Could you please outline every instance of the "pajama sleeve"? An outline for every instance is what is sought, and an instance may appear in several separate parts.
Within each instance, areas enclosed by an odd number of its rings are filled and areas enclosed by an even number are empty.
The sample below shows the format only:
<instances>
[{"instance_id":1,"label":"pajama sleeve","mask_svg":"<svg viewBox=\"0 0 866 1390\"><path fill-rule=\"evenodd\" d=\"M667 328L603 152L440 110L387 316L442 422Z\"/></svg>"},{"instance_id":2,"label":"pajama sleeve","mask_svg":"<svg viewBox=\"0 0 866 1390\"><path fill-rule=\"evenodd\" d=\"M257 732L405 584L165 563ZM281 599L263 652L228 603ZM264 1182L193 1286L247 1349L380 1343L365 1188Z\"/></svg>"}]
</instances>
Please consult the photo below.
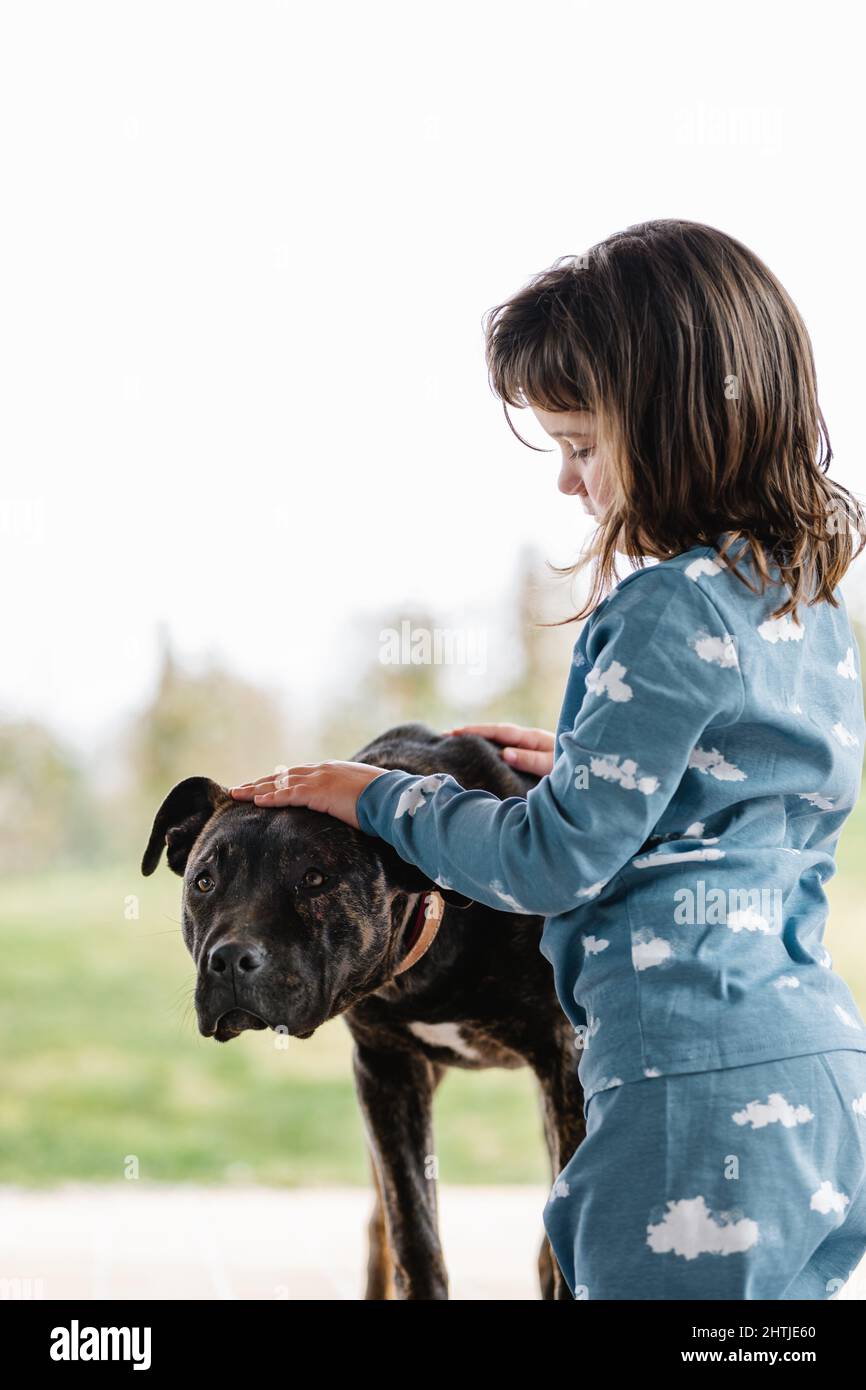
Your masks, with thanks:
<instances>
[{"instance_id":1,"label":"pajama sleeve","mask_svg":"<svg viewBox=\"0 0 866 1390\"><path fill-rule=\"evenodd\" d=\"M421 775L389 769L368 783L358 799L356 811L361 831L382 838L437 883L499 910L553 916L588 902L645 844L688 769L720 755L698 745L707 726L734 723L743 708L744 691L735 642L710 598L682 571L659 567L648 568L610 597L588 620L585 645L587 672L584 694L572 726L561 731L554 767L523 797L500 798L483 790L465 789L448 773Z\"/></svg>"}]
</instances>

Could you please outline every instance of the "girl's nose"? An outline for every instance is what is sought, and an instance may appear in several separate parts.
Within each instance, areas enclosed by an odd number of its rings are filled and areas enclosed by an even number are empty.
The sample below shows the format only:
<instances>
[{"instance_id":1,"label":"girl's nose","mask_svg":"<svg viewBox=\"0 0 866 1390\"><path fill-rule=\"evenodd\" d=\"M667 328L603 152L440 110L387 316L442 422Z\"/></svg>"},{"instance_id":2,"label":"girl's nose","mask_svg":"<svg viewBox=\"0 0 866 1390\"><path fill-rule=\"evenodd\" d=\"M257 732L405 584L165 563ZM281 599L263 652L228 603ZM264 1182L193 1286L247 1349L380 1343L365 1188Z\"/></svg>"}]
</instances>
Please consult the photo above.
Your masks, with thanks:
<instances>
[{"instance_id":1,"label":"girl's nose","mask_svg":"<svg viewBox=\"0 0 866 1390\"><path fill-rule=\"evenodd\" d=\"M585 494L585 488L578 476L568 470L563 469L560 474L558 480L558 489L563 493L567 495L577 495L579 492Z\"/></svg>"}]
</instances>

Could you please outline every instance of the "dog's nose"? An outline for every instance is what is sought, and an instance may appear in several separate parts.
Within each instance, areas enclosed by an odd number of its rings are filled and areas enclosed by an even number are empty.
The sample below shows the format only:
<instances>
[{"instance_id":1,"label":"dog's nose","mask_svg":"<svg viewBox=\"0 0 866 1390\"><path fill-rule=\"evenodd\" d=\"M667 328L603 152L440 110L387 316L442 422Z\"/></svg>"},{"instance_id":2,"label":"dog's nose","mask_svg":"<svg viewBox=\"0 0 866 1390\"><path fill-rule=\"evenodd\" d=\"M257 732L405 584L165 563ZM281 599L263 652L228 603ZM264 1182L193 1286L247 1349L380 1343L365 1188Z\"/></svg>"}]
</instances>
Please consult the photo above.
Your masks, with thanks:
<instances>
[{"instance_id":1,"label":"dog's nose","mask_svg":"<svg viewBox=\"0 0 866 1390\"><path fill-rule=\"evenodd\" d=\"M265 963L265 953L261 948L252 943L240 941L229 941L216 945L209 954L207 968L209 973L215 975L229 974L233 970L241 974L248 975L258 971Z\"/></svg>"}]
</instances>

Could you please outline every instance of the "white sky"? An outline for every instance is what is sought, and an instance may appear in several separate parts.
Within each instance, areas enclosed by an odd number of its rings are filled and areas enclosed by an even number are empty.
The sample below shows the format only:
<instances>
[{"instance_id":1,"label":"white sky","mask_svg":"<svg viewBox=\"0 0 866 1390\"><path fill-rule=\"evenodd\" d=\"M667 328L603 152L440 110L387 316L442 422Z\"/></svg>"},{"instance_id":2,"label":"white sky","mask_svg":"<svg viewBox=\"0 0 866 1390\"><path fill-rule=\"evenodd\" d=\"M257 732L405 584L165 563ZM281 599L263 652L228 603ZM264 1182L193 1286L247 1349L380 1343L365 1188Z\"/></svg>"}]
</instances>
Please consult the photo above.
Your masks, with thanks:
<instances>
[{"instance_id":1,"label":"white sky","mask_svg":"<svg viewBox=\"0 0 866 1390\"><path fill-rule=\"evenodd\" d=\"M622 4L362 3L39 3L4 7L0 21L0 174L3 196L0 314L0 582L3 591L0 715L36 714L87 749L146 696L155 671L157 624L167 621L183 658L214 654L304 706L345 680L340 647L355 617L424 602L445 621L491 612L510 593L519 546L528 540L556 564L573 561L588 524L579 502L556 492L559 453L535 455L513 438L486 383L480 315L554 260L640 219L675 215L708 222L736 235L767 261L798 302L812 336L839 480L864 490L860 421L863 363L861 51L845 3ZM515 413L520 431L548 444L533 420Z\"/></svg>"}]
</instances>

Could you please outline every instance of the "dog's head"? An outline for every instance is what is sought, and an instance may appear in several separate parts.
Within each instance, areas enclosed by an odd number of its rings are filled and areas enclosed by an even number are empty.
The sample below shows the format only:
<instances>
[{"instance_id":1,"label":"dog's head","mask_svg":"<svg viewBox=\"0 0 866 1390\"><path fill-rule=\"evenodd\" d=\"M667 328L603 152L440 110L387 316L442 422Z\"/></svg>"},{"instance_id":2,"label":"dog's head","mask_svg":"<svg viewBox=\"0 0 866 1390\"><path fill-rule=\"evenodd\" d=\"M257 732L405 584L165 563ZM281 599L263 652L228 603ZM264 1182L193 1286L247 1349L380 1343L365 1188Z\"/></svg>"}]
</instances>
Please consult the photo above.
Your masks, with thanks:
<instances>
[{"instance_id":1,"label":"dog's head","mask_svg":"<svg viewBox=\"0 0 866 1390\"><path fill-rule=\"evenodd\" d=\"M141 866L145 876L154 872L165 846L169 867L183 878L182 932L197 970L195 1001L200 1032L224 1043L246 1029L274 1028L307 1038L318 1026L394 976L417 924L424 894L434 889L454 905L465 906L468 900L439 887L386 844L328 816L302 808L265 808L233 800L225 789L206 777L191 777L174 786L157 813Z\"/></svg>"}]
</instances>

